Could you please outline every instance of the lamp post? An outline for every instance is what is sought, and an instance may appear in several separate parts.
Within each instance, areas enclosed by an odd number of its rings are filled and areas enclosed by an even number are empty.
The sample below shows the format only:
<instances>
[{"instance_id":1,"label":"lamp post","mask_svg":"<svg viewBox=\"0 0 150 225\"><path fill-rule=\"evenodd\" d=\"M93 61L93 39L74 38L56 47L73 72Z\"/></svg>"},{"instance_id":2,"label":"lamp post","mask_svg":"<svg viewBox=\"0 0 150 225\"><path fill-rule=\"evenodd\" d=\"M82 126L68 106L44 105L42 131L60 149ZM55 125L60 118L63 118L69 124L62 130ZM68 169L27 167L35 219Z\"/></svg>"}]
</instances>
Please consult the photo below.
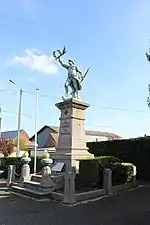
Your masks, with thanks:
<instances>
[{"instance_id":1,"label":"lamp post","mask_svg":"<svg viewBox=\"0 0 150 225\"><path fill-rule=\"evenodd\" d=\"M35 139L34 143L35 141L34 146L34 173L36 173L36 164L37 150L37 121L38 107L38 103L39 93L39 89L36 89L36 101L35 116Z\"/></svg>"},{"instance_id":2,"label":"lamp post","mask_svg":"<svg viewBox=\"0 0 150 225\"><path fill-rule=\"evenodd\" d=\"M18 116L18 127L17 142L17 149L16 156L20 156L20 131L21 121L21 117L22 103L22 91L23 93L22 88L18 87L16 83L10 79L9 82L16 86L19 90L19 101Z\"/></svg>"}]
</instances>

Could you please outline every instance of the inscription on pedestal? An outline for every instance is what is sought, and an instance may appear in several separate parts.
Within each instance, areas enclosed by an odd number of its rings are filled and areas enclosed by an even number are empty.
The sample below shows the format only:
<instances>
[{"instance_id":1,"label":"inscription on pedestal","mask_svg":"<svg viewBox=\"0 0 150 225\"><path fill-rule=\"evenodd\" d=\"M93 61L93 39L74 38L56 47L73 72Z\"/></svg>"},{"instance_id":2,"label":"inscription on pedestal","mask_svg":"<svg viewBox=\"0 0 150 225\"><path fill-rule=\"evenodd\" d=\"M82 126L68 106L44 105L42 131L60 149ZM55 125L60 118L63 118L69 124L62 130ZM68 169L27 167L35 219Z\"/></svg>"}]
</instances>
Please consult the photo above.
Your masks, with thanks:
<instances>
[{"instance_id":1,"label":"inscription on pedestal","mask_svg":"<svg viewBox=\"0 0 150 225\"><path fill-rule=\"evenodd\" d=\"M70 124L68 120L63 120L61 124L61 128L60 131L61 135L70 135Z\"/></svg>"}]
</instances>

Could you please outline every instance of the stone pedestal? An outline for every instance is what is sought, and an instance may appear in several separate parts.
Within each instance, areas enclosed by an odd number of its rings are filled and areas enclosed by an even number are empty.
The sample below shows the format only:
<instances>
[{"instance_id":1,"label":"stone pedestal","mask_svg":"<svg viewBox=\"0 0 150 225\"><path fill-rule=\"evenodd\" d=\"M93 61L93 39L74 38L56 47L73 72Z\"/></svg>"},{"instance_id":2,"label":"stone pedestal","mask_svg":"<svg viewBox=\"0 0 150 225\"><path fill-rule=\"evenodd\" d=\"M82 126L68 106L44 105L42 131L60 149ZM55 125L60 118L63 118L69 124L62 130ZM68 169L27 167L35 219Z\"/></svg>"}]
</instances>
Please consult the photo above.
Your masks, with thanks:
<instances>
[{"instance_id":1,"label":"stone pedestal","mask_svg":"<svg viewBox=\"0 0 150 225\"><path fill-rule=\"evenodd\" d=\"M54 189L54 183L52 179L51 178L51 168L47 165L48 166L44 166L42 170L41 186L42 191L53 191Z\"/></svg>"},{"instance_id":2,"label":"stone pedestal","mask_svg":"<svg viewBox=\"0 0 150 225\"><path fill-rule=\"evenodd\" d=\"M84 112L89 106L89 105L80 100L72 98L56 104L56 107L61 110L60 124L59 133L58 144L56 149L56 153L53 155L53 159L58 162L65 162L66 167L66 171L70 171L77 166L77 162L79 159L93 157L93 155L88 152L88 148L86 146L86 141L84 123L85 119L84 116Z\"/></svg>"},{"instance_id":3,"label":"stone pedestal","mask_svg":"<svg viewBox=\"0 0 150 225\"><path fill-rule=\"evenodd\" d=\"M41 186L41 190L44 191L53 191L54 189L54 183L52 179L51 178L51 167L50 167L52 163L52 159L48 158L43 158L41 161L41 162L44 167L43 166L42 171Z\"/></svg>"},{"instance_id":4,"label":"stone pedestal","mask_svg":"<svg viewBox=\"0 0 150 225\"><path fill-rule=\"evenodd\" d=\"M31 180L30 179L30 166L28 165L31 160L29 157L23 157L22 159L21 157L21 161L23 164L21 170L21 181L24 182Z\"/></svg>"}]
</instances>

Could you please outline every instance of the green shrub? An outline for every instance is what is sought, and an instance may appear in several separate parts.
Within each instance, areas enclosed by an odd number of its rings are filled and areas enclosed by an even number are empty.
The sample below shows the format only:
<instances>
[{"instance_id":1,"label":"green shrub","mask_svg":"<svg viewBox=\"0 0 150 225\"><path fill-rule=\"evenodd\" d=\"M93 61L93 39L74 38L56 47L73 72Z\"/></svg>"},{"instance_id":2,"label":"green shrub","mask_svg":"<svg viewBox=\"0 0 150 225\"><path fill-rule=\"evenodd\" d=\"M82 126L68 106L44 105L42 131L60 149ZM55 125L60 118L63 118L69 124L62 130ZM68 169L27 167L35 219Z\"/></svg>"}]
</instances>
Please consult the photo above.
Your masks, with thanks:
<instances>
[{"instance_id":1,"label":"green shrub","mask_svg":"<svg viewBox=\"0 0 150 225\"><path fill-rule=\"evenodd\" d=\"M103 156L101 157L97 157L93 159L90 159L80 160L79 165L79 173L76 178L76 187L77 189L83 187L90 187L88 188L96 187L101 188L103 183L103 172L104 168L110 168L112 171L112 184L114 185L126 183L131 181L133 173L133 165L130 163L124 163L118 158L117 158L110 156Z\"/></svg>"},{"instance_id":2,"label":"green shrub","mask_svg":"<svg viewBox=\"0 0 150 225\"><path fill-rule=\"evenodd\" d=\"M0 170L2 170L5 172L3 173L2 173L0 178L7 178L8 170L8 166L11 165L16 165L16 171L19 175L21 171L21 162L19 156L18 158L16 157L3 157L1 158L0 159Z\"/></svg>"},{"instance_id":3,"label":"green shrub","mask_svg":"<svg viewBox=\"0 0 150 225\"><path fill-rule=\"evenodd\" d=\"M19 157L1 157L0 160L0 170L2 170L5 172L1 174L0 178L7 178L8 170L8 166L11 165L16 165L16 172L19 176L21 173L21 165L22 167L21 158ZM42 170L42 166L41 162L40 162L43 157L37 157L37 162L36 160L37 168L37 172L40 172ZM34 170L34 157L31 157L31 162L29 163L30 167L30 170L32 174Z\"/></svg>"},{"instance_id":4,"label":"green shrub","mask_svg":"<svg viewBox=\"0 0 150 225\"><path fill-rule=\"evenodd\" d=\"M120 184L127 183L132 181L133 171L133 167L134 165L130 163L113 163L112 168L111 166L112 172L112 183L115 185Z\"/></svg>"},{"instance_id":5,"label":"green shrub","mask_svg":"<svg viewBox=\"0 0 150 225\"><path fill-rule=\"evenodd\" d=\"M113 156L100 156L102 157L97 157L94 159L98 160L98 161L102 168L111 168L112 164L115 163L119 163L124 162L122 160Z\"/></svg>"}]
</instances>

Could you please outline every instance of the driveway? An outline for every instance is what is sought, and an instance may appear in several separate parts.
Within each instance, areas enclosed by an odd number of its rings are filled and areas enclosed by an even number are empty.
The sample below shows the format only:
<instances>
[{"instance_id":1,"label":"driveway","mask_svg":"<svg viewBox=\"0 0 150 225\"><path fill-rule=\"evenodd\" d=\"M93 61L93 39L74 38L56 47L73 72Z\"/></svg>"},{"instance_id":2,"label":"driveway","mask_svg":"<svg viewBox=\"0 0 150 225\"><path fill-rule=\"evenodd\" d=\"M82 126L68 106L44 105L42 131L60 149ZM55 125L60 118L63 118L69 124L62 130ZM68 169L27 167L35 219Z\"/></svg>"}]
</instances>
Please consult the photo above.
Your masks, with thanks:
<instances>
[{"instance_id":1,"label":"driveway","mask_svg":"<svg viewBox=\"0 0 150 225\"><path fill-rule=\"evenodd\" d=\"M80 204L73 207L67 207L60 204L56 202L41 202L30 199L24 198L17 196L12 196L5 190L1 188L0 191L0 225L26 225L24 224L33 225L150 225L150 186L146 185L136 189L120 193L120 194L105 198L104 199Z\"/></svg>"}]
</instances>

